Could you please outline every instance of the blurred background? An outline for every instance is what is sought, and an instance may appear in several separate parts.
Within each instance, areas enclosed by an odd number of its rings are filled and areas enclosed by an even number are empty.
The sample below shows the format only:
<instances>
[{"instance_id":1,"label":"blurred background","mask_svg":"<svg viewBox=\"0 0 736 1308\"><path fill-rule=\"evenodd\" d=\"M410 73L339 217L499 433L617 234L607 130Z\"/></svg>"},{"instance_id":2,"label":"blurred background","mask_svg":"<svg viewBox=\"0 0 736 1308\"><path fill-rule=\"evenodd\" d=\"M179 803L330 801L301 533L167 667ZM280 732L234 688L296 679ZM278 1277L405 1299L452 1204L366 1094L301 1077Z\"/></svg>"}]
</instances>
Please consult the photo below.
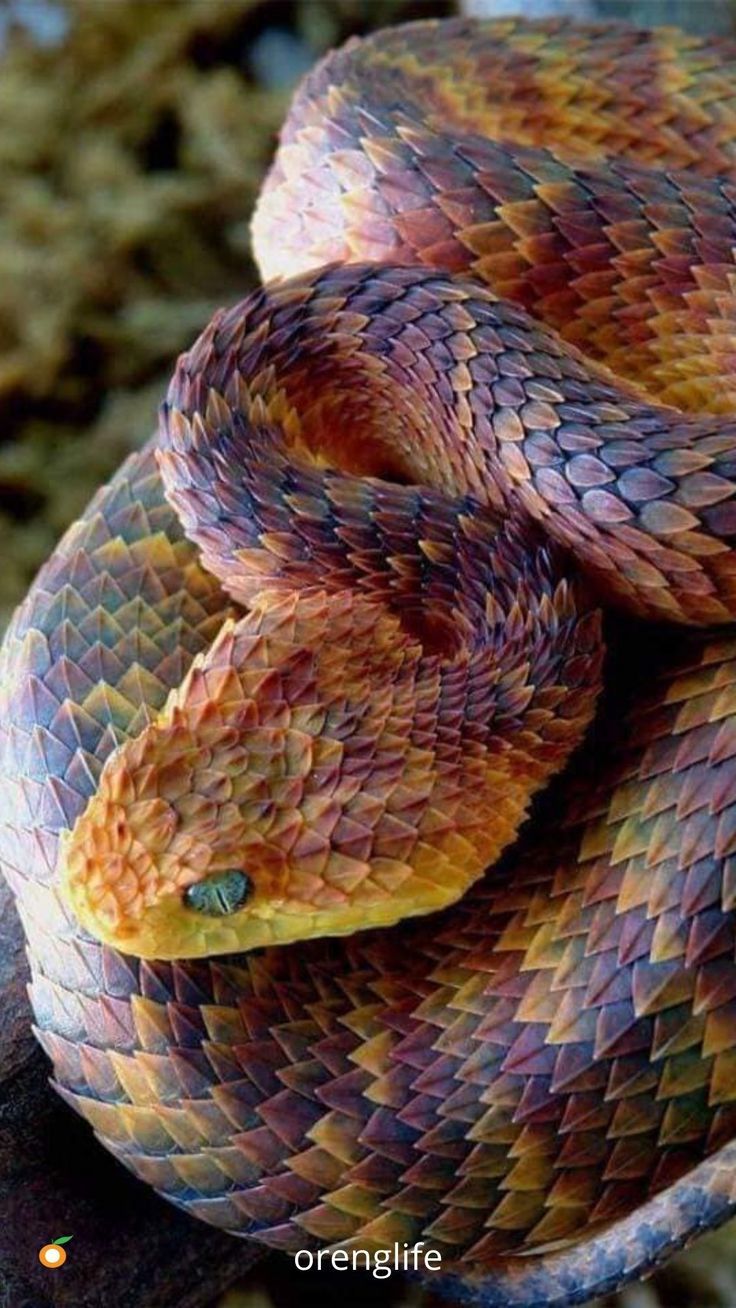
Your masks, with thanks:
<instances>
[{"instance_id":1,"label":"blurred background","mask_svg":"<svg viewBox=\"0 0 736 1308\"><path fill-rule=\"evenodd\" d=\"M0 630L59 535L124 456L150 434L176 353L188 346L218 305L240 298L257 280L249 252L249 216L294 84L320 54L349 37L389 24L458 12L452 0L11 0L0 2L0 543ZM270 1258L221 1298L213 1291L212 1308L289 1308L314 1295L328 1308L350 1296L357 1308L430 1303L395 1277L296 1274L285 1259ZM628 1288L615 1301L620 1308L736 1308L736 1231L726 1228L672 1263L649 1283ZM693 31L736 32L736 0L466 0L465 12L494 16L518 11L534 17L564 12L582 17L631 18L643 24L674 22ZM142 1287L128 1302L147 1308L196 1302L181 1291ZM134 1203L138 1190L121 1179L121 1203ZM40 1308L53 1301L31 1296L23 1308ZM117 1170L103 1173L116 1185ZM53 1303L77 1302L54 1295ZM205 1265L196 1272L206 1285Z\"/></svg>"}]
</instances>

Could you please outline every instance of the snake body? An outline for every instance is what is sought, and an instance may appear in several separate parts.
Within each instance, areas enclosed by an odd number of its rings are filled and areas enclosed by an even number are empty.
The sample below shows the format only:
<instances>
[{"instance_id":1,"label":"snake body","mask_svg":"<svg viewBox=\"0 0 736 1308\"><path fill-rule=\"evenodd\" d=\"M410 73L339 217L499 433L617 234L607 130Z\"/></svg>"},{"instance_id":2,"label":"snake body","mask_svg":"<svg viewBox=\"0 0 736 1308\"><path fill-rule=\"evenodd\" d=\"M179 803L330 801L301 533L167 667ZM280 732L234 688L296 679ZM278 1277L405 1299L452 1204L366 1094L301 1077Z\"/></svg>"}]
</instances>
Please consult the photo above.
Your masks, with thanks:
<instances>
[{"instance_id":1,"label":"snake body","mask_svg":"<svg viewBox=\"0 0 736 1308\"><path fill-rule=\"evenodd\" d=\"M734 368L734 48L671 32L461 21L397 28L329 56L298 92L255 218L256 249L264 277L286 276L215 319L176 370L157 438L125 464L64 537L13 619L0 655L0 856L27 931L36 1024L59 1090L130 1170L193 1215L287 1252L339 1242L370 1249L423 1240L441 1251L444 1273L431 1282L460 1300L513 1304L576 1303L639 1272L736 1207L736 970L734 948L736 881L736 641L727 624L736 613ZM534 794L566 760L591 719L601 675L600 604L616 649L640 660L605 704L582 755L546 798L529 835L480 881L481 868L511 842ZM214 878L218 916L200 913L191 892ZM441 915L345 936L456 899ZM255 884L251 906L231 902L246 869Z\"/></svg>"}]
</instances>

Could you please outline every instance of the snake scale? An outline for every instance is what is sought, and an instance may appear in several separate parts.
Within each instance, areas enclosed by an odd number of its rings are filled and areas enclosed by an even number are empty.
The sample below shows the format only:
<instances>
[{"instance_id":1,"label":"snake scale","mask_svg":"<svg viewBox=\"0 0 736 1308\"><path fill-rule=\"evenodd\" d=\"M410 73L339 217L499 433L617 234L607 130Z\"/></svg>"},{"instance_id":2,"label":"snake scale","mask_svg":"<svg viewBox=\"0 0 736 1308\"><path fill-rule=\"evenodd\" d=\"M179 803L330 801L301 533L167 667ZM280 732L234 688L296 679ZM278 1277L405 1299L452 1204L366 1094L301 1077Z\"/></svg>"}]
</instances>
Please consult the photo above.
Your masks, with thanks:
<instances>
[{"instance_id":1,"label":"snake scale","mask_svg":"<svg viewBox=\"0 0 736 1308\"><path fill-rule=\"evenodd\" d=\"M27 932L36 1025L59 1091L128 1169L191 1214L277 1249L376 1248L423 1239L443 1255L432 1285L460 1302L519 1305L576 1303L643 1271L736 1208L736 638L728 624L736 612L736 299L736 47L668 30L454 20L393 28L329 55L298 90L253 225L263 288L214 320L178 366L155 438L123 466L64 537L11 622L0 660L0 856ZM585 744L514 843L533 797L567 761L593 721L601 679L607 688Z\"/></svg>"}]
</instances>

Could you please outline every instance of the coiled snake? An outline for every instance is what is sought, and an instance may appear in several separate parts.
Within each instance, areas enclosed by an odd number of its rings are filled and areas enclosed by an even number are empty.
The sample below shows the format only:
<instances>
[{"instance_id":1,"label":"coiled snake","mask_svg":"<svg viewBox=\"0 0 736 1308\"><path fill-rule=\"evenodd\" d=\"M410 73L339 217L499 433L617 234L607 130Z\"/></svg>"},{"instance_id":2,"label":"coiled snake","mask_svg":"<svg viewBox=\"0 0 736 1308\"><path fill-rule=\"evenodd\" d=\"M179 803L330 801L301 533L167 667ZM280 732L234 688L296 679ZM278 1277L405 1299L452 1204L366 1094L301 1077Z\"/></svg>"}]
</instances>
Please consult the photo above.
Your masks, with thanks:
<instances>
[{"instance_id":1,"label":"coiled snake","mask_svg":"<svg viewBox=\"0 0 736 1308\"><path fill-rule=\"evenodd\" d=\"M392 29L329 56L299 89L253 227L266 287L215 319L176 370L157 438L126 463L64 537L13 620L2 650L0 853L27 931L36 1024L59 1090L129 1169L193 1215L287 1252L341 1241L368 1249L423 1239L443 1254L434 1284L460 1301L530 1304L577 1302L640 1271L735 1208L736 1110L736 639L735 501L736 47L667 31L454 21ZM613 651L608 698L582 754L543 800L530 834L498 863L538 791L578 745L594 712L602 666L599 604Z\"/></svg>"}]
</instances>

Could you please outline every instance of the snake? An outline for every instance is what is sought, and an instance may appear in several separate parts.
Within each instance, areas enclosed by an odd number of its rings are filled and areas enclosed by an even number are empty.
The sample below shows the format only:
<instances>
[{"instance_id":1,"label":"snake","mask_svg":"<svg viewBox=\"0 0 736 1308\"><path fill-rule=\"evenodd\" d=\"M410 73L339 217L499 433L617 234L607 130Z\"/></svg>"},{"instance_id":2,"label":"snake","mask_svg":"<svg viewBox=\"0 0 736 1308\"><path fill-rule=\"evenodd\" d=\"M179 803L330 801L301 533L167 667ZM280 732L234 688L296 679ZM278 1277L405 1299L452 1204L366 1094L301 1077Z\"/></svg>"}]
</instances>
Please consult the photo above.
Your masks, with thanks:
<instances>
[{"instance_id":1,"label":"snake","mask_svg":"<svg viewBox=\"0 0 736 1308\"><path fill-rule=\"evenodd\" d=\"M53 1063L52 1083L126 1169L192 1216L276 1250L433 1248L442 1259L427 1284L458 1304L563 1306L615 1288L734 1213L736 1145L736 420L736 44L679 32L520 19L420 21L353 40L321 61L298 88L252 222L261 287L219 313L177 365L155 435L126 461L62 539L8 626L0 656L0 858L26 933L36 1036Z\"/></svg>"}]
</instances>

